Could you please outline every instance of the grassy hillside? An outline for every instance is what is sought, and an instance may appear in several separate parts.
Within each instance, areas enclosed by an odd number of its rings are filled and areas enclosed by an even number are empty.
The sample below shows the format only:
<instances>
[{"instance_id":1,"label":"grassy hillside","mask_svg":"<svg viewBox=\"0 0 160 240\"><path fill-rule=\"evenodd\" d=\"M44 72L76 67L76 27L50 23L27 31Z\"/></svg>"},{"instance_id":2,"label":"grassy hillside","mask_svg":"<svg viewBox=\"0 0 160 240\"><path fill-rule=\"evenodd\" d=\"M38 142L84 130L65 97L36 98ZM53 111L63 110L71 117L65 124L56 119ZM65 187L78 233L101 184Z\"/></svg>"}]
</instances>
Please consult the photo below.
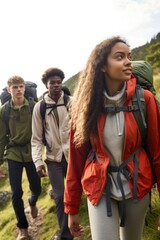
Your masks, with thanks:
<instances>
[{"instance_id":1,"label":"grassy hillside","mask_svg":"<svg viewBox=\"0 0 160 240\"><path fill-rule=\"evenodd\" d=\"M75 87L77 83L78 79L80 73L78 73L76 74L70 78L65 82L65 85L70 89L71 93L72 94L73 94Z\"/></svg>"},{"instance_id":2,"label":"grassy hillside","mask_svg":"<svg viewBox=\"0 0 160 240\"><path fill-rule=\"evenodd\" d=\"M154 74L158 74L159 71L160 73L160 33L157 34L157 35L152 38L150 42L148 42L142 46L135 48L132 50L132 54L133 60L145 60L149 62L153 68L154 72Z\"/></svg>"},{"instance_id":3,"label":"grassy hillside","mask_svg":"<svg viewBox=\"0 0 160 240\"><path fill-rule=\"evenodd\" d=\"M133 60L144 60L148 61L151 65L153 69L154 75L156 75L156 78L160 76L160 33L159 33L151 39L151 41L139 47L132 49L132 56ZM66 81L65 84L70 90L73 95L73 93L75 88L78 80L79 74L79 72L73 76ZM158 95L159 93L158 89L157 89Z\"/></svg>"}]
</instances>

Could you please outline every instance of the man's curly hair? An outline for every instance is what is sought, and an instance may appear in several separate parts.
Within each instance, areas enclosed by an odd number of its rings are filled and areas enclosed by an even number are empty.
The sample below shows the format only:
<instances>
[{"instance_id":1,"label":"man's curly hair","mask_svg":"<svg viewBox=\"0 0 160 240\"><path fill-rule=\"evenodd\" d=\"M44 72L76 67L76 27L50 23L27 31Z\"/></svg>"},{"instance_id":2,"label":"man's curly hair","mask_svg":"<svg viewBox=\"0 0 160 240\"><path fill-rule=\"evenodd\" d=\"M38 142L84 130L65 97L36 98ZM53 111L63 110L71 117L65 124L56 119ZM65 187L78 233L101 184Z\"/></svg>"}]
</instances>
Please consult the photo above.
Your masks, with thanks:
<instances>
[{"instance_id":1,"label":"man's curly hair","mask_svg":"<svg viewBox=\"0 0 160 240\"><path fill-rule=\"evenodd\" d=\"M42 76L42 79L41 77L42 82L46 85L49 78L53 76L59 76L61 78L62 82L65 77L64 72L61 70L57 68L50 68L46 70Z\"/></svg>"}]
</instances>

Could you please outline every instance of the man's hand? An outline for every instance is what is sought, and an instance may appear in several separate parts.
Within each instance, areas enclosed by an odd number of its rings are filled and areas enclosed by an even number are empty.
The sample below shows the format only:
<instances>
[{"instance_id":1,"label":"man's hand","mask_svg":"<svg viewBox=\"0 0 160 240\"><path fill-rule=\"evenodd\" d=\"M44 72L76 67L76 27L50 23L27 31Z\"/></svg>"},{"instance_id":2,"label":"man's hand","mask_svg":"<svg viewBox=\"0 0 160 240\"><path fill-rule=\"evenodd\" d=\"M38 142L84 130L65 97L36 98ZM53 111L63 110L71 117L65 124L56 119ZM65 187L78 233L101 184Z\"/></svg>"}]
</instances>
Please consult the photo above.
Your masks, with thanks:
<instances>
[{"instance_id":1,"label":"man's hand","mask_svg":"<svg viewBox=\"0 0 160 240\"><path fill-rule=\"evenodd\" d=\"M4 171L3 170L1 166L0 167L0 179L5 177Z\"/></svg>"},{"instance_id":2,"label":"man's hand","mask_svg":"<svg viewBox=\"0 0 160 240\"><path fill-rule=\"evenodd\" d=\"M40 165L42 166L37 167L36 172L37 170L37 174L40 176L38 177L43 177L47 176L47 174L46 170L45 165Z\"/></svg>"}]
</instances>

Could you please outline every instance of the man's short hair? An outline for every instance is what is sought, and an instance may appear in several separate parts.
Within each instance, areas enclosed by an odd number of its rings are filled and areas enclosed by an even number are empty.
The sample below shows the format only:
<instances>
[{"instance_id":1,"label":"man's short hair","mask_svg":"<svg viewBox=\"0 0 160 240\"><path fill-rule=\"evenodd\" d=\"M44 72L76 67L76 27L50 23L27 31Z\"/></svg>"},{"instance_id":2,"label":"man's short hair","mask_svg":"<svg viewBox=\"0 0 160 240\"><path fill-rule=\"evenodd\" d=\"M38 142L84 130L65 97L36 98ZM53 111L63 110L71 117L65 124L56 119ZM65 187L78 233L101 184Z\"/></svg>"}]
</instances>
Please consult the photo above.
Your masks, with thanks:
<instances>
[{"instance_id":1,"label":"man's short hair","mask_svg":"<svg viewBox=\"0 0 160 240\"><path fill-rule=\"evenodd\" d=\"M25 84L25 82L23 78L19 76L16 75L11 77L7 80L8 87L12 86L14 84Z\"/></svg>"},{"instance_id":2,"label":"man's short hair","mask_svg":"<svg viewBox=\"0 0 160 240\"><path fill-rule=\"evenodd\" d=\"M61 70L57 68L50 68L46 70L42 76L42 79L41 77L42 82L46 85L49 78L53 76L59 76L61 78L62 82L65 77L64 72Z\"/></svg>"}]
</instances>

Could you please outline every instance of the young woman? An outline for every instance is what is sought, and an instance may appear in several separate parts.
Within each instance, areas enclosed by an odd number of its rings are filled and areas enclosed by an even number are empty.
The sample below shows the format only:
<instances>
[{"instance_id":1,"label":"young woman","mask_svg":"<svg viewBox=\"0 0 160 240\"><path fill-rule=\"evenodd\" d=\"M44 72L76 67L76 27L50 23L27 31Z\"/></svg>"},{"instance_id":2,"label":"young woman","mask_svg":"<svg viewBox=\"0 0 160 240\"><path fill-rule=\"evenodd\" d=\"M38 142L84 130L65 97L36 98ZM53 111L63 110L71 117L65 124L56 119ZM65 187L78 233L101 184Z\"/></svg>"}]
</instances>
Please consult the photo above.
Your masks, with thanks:
<instances>
[{"instance_id":1,"label":"young woman","mask_svg":"<svg viewBox=\"0 0 160 240\"><path fill-rule=\"evenodd\" d=\"M103 41L97 45L91 54L84 70L81 74L77 88L74 94L71 110L71 114L72 124L70 142L70 154L65 193L65 211L69 216L69 225L71 233L75 236L80 236L83 230L79 224L78 215L82 191L84 191L87 198L92 240L131 240L141 240L145 217L149 203L149 196L153 183L153 171L160 191L160 129L160 119L158 107L155 99L151 92L144 90L144 95L147 112L147 141L150 157L150 161L142 145L142 141L139 128L132 111L105 112L105 107L109 107L113 109L119 109L117 107L132 106L132 98L135 92L136 84L136 80L132 74L131 52L127 42L119 37L114 37ZM150 162L152 162L152 167L151 169Z\"/></svg>"}]
</instances>

